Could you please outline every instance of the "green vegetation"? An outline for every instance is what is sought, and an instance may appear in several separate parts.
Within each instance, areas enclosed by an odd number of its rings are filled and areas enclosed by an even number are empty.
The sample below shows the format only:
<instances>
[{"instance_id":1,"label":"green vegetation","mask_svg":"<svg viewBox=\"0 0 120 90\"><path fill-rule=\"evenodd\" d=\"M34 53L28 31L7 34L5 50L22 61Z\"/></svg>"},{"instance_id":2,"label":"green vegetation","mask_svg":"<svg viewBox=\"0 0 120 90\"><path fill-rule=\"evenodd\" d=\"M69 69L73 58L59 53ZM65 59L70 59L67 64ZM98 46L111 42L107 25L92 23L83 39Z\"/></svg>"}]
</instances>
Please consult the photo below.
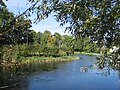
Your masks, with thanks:
<instances>
[{"instance_id":1,"label":"green vegetation","mask_svg":"<svg viewBox=\"0 0 120 90\"><path fill-rule=\"evenodd\" d=\"M76 56L73 56L74 52L80 52L80 54L87 54L92 55L98 53L104 54L106 57L107 55L108 50L114 46L118 47L118 49L108 58L98 58L100 62L98 63L100 67L100 68L104 68L106 66L117 67L118 71L120 68L120 14L120 1L118 0L27 0L29 1L31 6L23 12L16 15L15 16L13 12L9 12L9 10L6 6L3 0L0 0L0 67L2 67L1 72L0 71L1 77L3 74L7 77L5 78L8 79L7 75L8 71L12 71L8 74L9 78L13 78L14 81L14 74L15 76L18 71L21 72L17 74L19 74L23 71L29 71L30 69L24 66L24 63L27 64L30 62L38 62L61 61L66 61L73 60L77 58ZM33 22L37 23L42 20L48 17L51 13L55 15L56 21L57 21L61 23L60 25L62 26L67 24L68 26L65 31L67 31L71 32L71 36L65 35L61 36L60 34L56 32L56 33L52 35L50 31L46 30L42 33L43 32L34 32L36 31L30 29L32 26L32 21L27 17L29 17L34 13L37 17L33 20L36 20ZM30 65L31 71L35 69L31 66ZM7 64L9 69L5 69L6 68ZM4 76L3 78L3 82L5 80ZM2 70L4 68L4 73ZM22 67L19 65L23 65ZM5 67L2 66L5 65ZM40 66L42 65L37 65ZM22 68L17 68L20 67Z\"/></svg>"},{"instance_id":2,"label":"green vegetation","mask_svg":"<svg viewBox=\"0 0 120 90\"><path fill-rule=\"evenodd\" d=\"M82 54L93 55L100 55L100 53L96 53L90 52L92 53L84 52L75 52L75 54Z\"/></svg>"},{"instance_id":3,"label":"green vegetation","mask_svg":"<svg viewBox=\"0 0 120 90\"><path fill-rule=\"evenodd\" d=\"M70 25L65 29L72 33L75 37L79 36L84 38L87 37L89 37L94 43L95 41L99 48L100 49L105 46L108 49L112 48L114 46L119 47L119 48L116 53L115 51L114 53L116 57L119 57L120 55L120 21L120 1L118 0L79 0L40 0L29 0L29 2L33 4L32 6L36 8L34 9L30 8L31 11L36 11L37 17L36 17L38 22L48 17L50 13L51 15L54 11L56 20L61 23L60 25L62 26L66 24ZM28 11L25 12L29 12L29 9Z\"/></svg>"},{"instance_id":4,"label":"green vegetation","mask_svg":"<svg viewBox=\"0 0 120 90\"><path fill-rule=\"evenodd\" d=\"M31 25L31 21L29 19L25 19L24 15L18 18L11 12L5 7L1 7L0 9L1 11L1 15L0 20L1 24L0 31L0 53L0 63L4 65L5 64L9 64L7 65L14 64L19 62L33 61L51 61L51 60L55 61L60 60L67 61L73 59L73 60L77 58L73 56L74 52L74 51L78 51L82 52L83 51L90 52L94 52L99 51L95 48L98 48L96 44L89 39L91 38L83 38L79 37L75 38L75 36L71 36L65 35L62 36L58 33L57 32L52 35L50 31L46 30L42 33L43 32L35 32L34 30L30 30ZM14 18L17 18L15 20L13 23ZM9 18L9 20L7 19L5 18ZM10 24L12 23L12 25Z\"/></svg>"},{"instance_id":5,"label":"green vegetation","mask_svg":"<svg viewBox=\"0 0 120 90\"><path fill-rule=\"evenodd\" d=\"M38 32L38 33L32 30L31 29L29 33L28 31L28 37L25 38L28 38L29 36L29 41L26 41L26 43L19 44L13 45L15 44L3 44L4 46L2 49L1 54L2 52L1 61L2 59L1 63L7 63L5 64L20 62L20 61L23 62L27 60L32 61L37 61L38 59L38 62L43 61L49 61L53 60L54 61L61 60L65 61L66 58L66 61L73 59L73 60L77 58L73 56L74 52L74 51L78 51L94 52L98 50L94 49L94 48L90 50L88 47L87 49L88 45L89 47L93 47L93 44L94 44L95 47L97 45L94 43L90 46L91 44L88 43L91 41L89 38L81 38L82 42L78 41L80 40L73 39L75 38L72 36L65 35L61 36L59 33L55 33L53 36L49 31L46 30L44 33ZM79 46L83 47L81 50L79 47ZM84 46L83 44L81 43L84 43ZM87 42L87 45L85 45L86 44Z\"/></svg>"},{"instance_id":6,"label":"green vegetation","mask_svg":"<svg viewBox=\"0 0 120 90\"><path fill-rule=\"evenodd\" d=\"M107 50L108 50L114 46L120 47L120 33L119 23L120 15L120 6L119 8L120 2L117 0L97 0L92 2L89 0L82 0L78 1L70 0L62 0L64 1L58 0L41 0L43 1L37 0L29 0L30 3L32 3L30 7L24 12L20 14L15 16L14 13L10 12L9 11L6 6L3 0L1 1L0 2L0 14L1 12L0 19L0 63L5 62L15 62L23 59L24 58L37 56L40 57L42 56L47 57L56 57L69 56L75 53L74 52L74 51L81 52L94 53L98 53L101 51L106 55ZM36 32L33 30L29 30L32 25L31 20L27 19L32 14L31 12L37 13L36 17L35 22L38 22L48 17L50 13L54 12L55 14L56 20L62 23L59 25L64 26L67 22L70 26L66 27L66 30L70 31L72 34L72 36L65 35L61 36L58 32L53 35L49 31L41 32ZM119 59L119 54L120 48L115 52L115 57ZM106 48L103 49L104 45Z\"/></svg>"},{"instance_id":7,"label":"green vegetation","mask_svg":"<svg viewBox=\"0 0 120 90\"><path fill-rule=\"evenodd\" d=\"M28 64L26 63L37 62L58 62L63 61L61 62L65 61L69 61L77 59L79 59L79 57L74 55L75 56L68 56L54 57L50 56L52 57L43 57L45 56L40 57L36 56L29 57L25 57L21 58L24 60L21 62L22 64L24 63Z\"/></svg>"}]
</instances>

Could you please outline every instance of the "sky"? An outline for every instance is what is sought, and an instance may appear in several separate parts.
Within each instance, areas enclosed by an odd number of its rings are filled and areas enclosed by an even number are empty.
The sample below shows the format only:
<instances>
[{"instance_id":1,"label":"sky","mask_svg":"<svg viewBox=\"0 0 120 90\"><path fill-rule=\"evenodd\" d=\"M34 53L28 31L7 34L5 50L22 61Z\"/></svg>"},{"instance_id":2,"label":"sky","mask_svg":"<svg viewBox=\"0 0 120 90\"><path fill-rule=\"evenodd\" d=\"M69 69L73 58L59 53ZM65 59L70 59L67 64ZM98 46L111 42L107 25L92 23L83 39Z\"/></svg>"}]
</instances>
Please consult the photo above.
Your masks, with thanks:
<instances>
[{"instance_id":1,"label":"sky","mask_svg":"<svg viewBox=\"0 0 120 90\"><path fill-rule=\"evenodd\" d=\"M53 34L56 32L61 33L59 34L63 35L68 33L64 33L65 29L65 26L60 26L60 23L56 22L56 21L52 14L48 17L48 18L42 21L41 21L37 24L32 24L33 27L31 29L35 30L36 32L40 31L41 32L45 32L43 31L48 30ZM19 12L23 12L24 11L29 7L28 0L7 0L9 1L5 1L5 3L7 6L7 7L9 10L10 11L16 14ZM33 19L35 16L36 15L32 15L31 19Z\"/></svg>"}]
</instances>

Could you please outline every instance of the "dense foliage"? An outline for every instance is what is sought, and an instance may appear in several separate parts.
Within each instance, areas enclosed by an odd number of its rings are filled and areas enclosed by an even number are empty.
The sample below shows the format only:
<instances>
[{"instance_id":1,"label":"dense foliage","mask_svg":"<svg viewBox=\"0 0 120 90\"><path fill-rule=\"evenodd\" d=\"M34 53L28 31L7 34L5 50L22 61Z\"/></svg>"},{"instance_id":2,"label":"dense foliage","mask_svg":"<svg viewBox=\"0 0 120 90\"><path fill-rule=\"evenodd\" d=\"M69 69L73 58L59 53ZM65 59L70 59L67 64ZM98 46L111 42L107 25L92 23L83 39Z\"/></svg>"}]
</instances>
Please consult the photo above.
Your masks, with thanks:
<instances>
[{"instance_id":1,"label":"dense foliage","mask_svg":"<svg viewBox=\"0 0 120 90\"><path fill-rule=\"evenodd\" d=\"M83 37L88 36L86 37L90 37L94 42L95 40L100 47L101 47L104 45L108 47L117 46L119 46L120 30L120 1L118 0L28 0L31 4L31 5L26 11L21 14L24 14L26 16L30 16L32 11L32 13L36 13L36 22L48 17L50 13L54 12L55 14L56 19L59 23L60 21L62 26L63 25L67 23L69 23L70 26L65 29L72 31L71 32L73 33L71 34L80 35ZM1 1L0 4L5 6L3 1Z\"/></svg>"},{"instance_id":2,"label":"dense foliage","mask_svg":"<svg viewBox=\"0 0 120 90\"><path fill-rule=\"evenodd\" d=\"M10 62L12 60L16 61L17 60L22 60L23 57L42 56L49 57L47 56L57 57L64 56L68 56L74 53L75 51L80 52L84 51L87 52L97 52L98 50L98 48L96 44L94 43L91 44L90 39L88 38L83 39L79 40L74 39L73 36L63 35L62 37L59 33L55 33L53 36L48 30L44 31L44 33L38 32L32 31L34 30L29 30L28 35L29 36L25 37L29 39L24 43L22 43L14 45L14 43L12 44L5 44L2 50L4 52L1 52L3 55L2 59L5 60L9 61Z\"/></svg>"},{"instance_id":3,"label":"dense foliage","mask_svg":"<svg viewBox=\"0 0 120 90\"><path fill-rule=\"evenodd\" d=\"M1 7L0 12L1 10L0 23L1 21L0 26L0 46L1 44L0 49L1 49L0 54L1 62L15 62L23 59L23 57L40 56L51 56L55 57L62 56L68 56L74 53L74 51L82 52L83 51L90 52L94 52L98 49L92 46L94 45L89 43L92 41L88 38L81 38L76 39L72 36L64 35L62 36L58 33L56 32L53 36L50 31L46 30L42 33L43 32L35 32L34 30L30 30L31 25L31 21L27 19L24 18L24 16L19 17L21 18L15 18L18 16L14 16L14 14L8 11L8 9L4 7ZM14 18L16 20L13 22ZM94 43L95 47L96 45Z\"/></svg>"},{"instance_id":4,"label":"dense foliage","mask_svg":"<svg viewBox=\"0 0 120 90\"><path fill-rule=\"evenodd\" d=\"M78 51L97 52L96 48L100 50L104 46L108 48L109 49L113 47L113 46L120 47L120 39L120 1L118 0L28 0L31 4L31 6L24 12L17 16L14 16L14 14L8 11L4 2L1 0L0 3L0 12L2 13L0 18L0 26L1 24L0 31L0 39L1 47L4 45L25 45L24 49L24 53L27 52L31 53L31 51L35 54L39 52L39 54L43 54L47 56L50 55L58 54L59 52L64 53L64 50L67 55L74 52L74 50ZM39 22L39 21L48 17L50 13L54 13L55 16L57 21L62 23L59 25L65 25L67 22L70 26L65 28L68 30L72 33L73 37L65 36L60 37L60 36L57 32L56 35L51 35L50 31L46 31L43 33L37 33L32 30L28 30L31 26L31 24L30 20L26 20L24 16L29 17L32 13L36 13L36 17L35 22ZM119 57L119 54L120 48L116 51L116 56ZM77 38L80 37L77 43L73 38ZM85 42L81 42L85 40L86 39L87 41ZM81 39L81 37L83 38L84 37L85 39ZM73 39L72 41L68 41L72 39ZM37 48L33 50L32 50L33 48ZM96 43L97 45L93 44ZM43 47L41 48L38 47Z\"/></svg>"},{"instance_id":5,"label":"dense foliage","mask_svg":"<svg viewBox=\"0 0 120 90\"><path fill-rule=\"evenodd\" d=\"M32 8L28 8L30 9L26 12L26 16L29 11L35 11L37 15L36 20L38 21L45 18L49 16L50 13L54 12L55 14L56 20L59 22L61 22L61 26L69 22L70 26L66 28L72 32L72 34L79 35L83 36L83 37L87 36L91 38L92 40L97 42L100 47L104 45L105 45L108 47L112 47L113 45L118 46L119 46L120 40L119 41L120 33L120 1L118 0L29 0L29 2L33 4L31 5L36 7Z\"/></svg>"}]
</instances>

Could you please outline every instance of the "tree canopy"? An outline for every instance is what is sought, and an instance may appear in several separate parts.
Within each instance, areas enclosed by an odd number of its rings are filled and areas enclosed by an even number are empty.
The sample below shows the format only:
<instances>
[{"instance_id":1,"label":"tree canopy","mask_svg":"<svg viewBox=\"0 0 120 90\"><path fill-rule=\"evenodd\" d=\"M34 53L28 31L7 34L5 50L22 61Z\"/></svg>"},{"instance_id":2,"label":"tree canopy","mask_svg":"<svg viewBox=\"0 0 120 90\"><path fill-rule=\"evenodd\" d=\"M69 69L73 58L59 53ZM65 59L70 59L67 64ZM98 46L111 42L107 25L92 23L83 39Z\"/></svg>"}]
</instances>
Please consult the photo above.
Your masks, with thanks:
<instances>
[{"instance_id":1,"label":"tree canopy","mask_svg":"<svg viewBox=\"0 0 120 90\"><path fill-rule=\"evenodd\" d=\"M27 16L30 16L31 12L34 13L36 13L36 22L48 17L50 13L54 13L57 21L61 23L61 25L63 25L67 23L71 26L67 27L66 26L66 30L72 31L70 32L75 35L80 35L83 37L88 37L92 39L90 40L96 41L99 46L101 46L105 45L109 47L114 46L114 45L119 46L120 32L120 1L118 0L27 0L31 3L31 7L26 10L26 12L22 12ZM3 2L0 3L3 4Z\"/></svg>"},{"instance_id":2,"label":"tree canopy","mask_svg":"<svg viewBox=\"0 0 120 90\"><path fill-rule=\"evenodd\" d=\"M105 47L110 48L114 46L120 47L120 1L118 0L44 0L40 1L38 0L36 1L32 0L28 0L32 3L38 2L38 4L36 4L36 8L33 10L37 11L37 19L38 21L44 18L49 17L47 16L51 13L55 13L55 17L57 21L61 23L60 25L64 25L67 23L71 26L67 27L66 26L66 30L69 30L74 36L89 37L92 41L96 42L99 46L100 47L107 46Z\"/></svg>"},{"instance_id":3,"label":"tree canopy","mask_svg":"<svg viewBox=\"0 0 120 90\"><path fill-rule=\"evenodd\" d=\"M39 21L44 19L48 17L50 15L48 14L54 13L56 20L62 24L59 25L65 25L67 22L69 25L69 27L66 27L66 30L69 30L74 36L89 37L92 41L97 43L100 46L98 47L106 46L109 48L113 47L111 46L116 46L120 47L120 1L118 0L28 0L31 4L31 5L26 11L21 14L22 16L23 14L27 17L29 17L32 13L36 13L36 17L35 22L39 22ZM1 5L5 6L3 1L1 2L0 3Z\"/></svg>"}]
</instances>

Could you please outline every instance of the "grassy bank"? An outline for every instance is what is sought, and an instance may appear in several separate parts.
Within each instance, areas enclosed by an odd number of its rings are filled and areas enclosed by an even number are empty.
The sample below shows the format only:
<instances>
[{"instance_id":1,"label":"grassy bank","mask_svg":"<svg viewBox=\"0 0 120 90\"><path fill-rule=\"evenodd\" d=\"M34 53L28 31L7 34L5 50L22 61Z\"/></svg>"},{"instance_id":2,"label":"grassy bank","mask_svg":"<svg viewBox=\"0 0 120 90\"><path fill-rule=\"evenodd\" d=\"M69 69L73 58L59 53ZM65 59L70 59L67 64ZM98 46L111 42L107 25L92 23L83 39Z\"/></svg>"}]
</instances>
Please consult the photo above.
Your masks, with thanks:
<instances>
[{"instance_id":1,"label":"grassy bank","mask_svg":"<svg viewBox=\"0 0 120 90\"><path fill-rule=\"evenodd\" d=\"M42 57L37 56L27 57L22 57L22 63L36 62L46 62L59 61L69 61L77 59L79 59L79 57L75 55L71 55L73 56L66 56L58 57L54 57L50 56L52 57L48 57L40 56Z\"/></svg>"},{"instance_id":2,"label":"grassy bank","mask_svg":"<svg viewBox=\"0 0 120 90\"><path fill-rule=\"evenodd\" d=\"M93 55L101 55L98 53L94 53L82 52L75 52L75 54L82 54Z\"/></svg>"}]
</instances>

